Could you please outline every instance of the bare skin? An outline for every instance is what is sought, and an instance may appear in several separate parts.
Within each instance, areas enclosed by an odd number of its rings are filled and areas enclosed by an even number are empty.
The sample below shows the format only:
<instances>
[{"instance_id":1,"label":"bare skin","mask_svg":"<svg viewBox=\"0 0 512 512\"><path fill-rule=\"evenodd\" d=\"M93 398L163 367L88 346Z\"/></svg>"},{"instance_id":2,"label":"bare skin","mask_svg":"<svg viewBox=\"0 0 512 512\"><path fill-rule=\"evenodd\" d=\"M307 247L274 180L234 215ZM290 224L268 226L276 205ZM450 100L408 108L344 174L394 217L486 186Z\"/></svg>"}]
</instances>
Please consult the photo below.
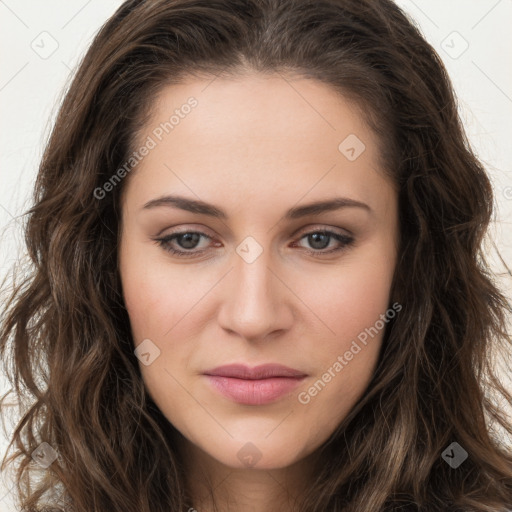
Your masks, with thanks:
<instances>
[{"instance_id":1,"label":"bare skin","mask_svg":"<svg viewBox=\"0 0 512 512\"><path fill-rule=\"evenodd\" d=\"M249 74L236 79L192 80L165 88L155 103L152 118L139 133L140 145L150 136L156 143L131 173L123 193L119 262L125 301L136 347L149 338L150 353L156 346L160 354L147 365L140 363L141 374L152 399L185 439L182 446L194 499L192 506L200 512L214 510L205 483L209 476L221 511L261 512L294 510L293 497L307 486L316 449L329 437L365 391L376 367L384 328L361 344L361 333L377 323L390 308L390 289L396 262L398 234L397 194L380 168L376 137L352 106L327 85L311 80ZM240 404L220 393L202 372L229 363L242 363L252 367L265 363L278 363L299 370L306 375L297 388L272 402L259 405ZM143 208L148 201L170 194L211 203L226 213L223 219L166 205ZM286 220L286 210L337 197L351 198L370 207L349 206ZM160 141L154 131L192 96L197 102ZM195 239L177 237L166 245L193 254L191 258L174 255L153 239L180 232L199 232L205 234ZM337 148L352 133L365 144L365 150L345 148ZM340 242L331 235L306 236L324 230L353 238L353 243ZM339 251L321 255L338 247Z\"/></svg>"}]
</instances>

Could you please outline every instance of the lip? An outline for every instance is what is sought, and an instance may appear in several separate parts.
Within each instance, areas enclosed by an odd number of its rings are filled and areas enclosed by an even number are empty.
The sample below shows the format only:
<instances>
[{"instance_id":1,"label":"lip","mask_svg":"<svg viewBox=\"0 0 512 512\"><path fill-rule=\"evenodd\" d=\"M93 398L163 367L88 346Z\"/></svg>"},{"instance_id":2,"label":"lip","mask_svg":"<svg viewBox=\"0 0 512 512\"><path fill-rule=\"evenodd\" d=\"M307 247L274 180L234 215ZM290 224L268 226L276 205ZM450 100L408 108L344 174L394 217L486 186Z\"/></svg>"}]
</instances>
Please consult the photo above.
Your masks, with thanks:
<instances>
[{"instance_id":1,"label":"lip","mask_svg":"<svg viewBox=\"0 0 512 512\"><path fill-rule=\"evenodd\" d=\"M241 364L231 364L207 370L204 374L210 383L215 389L226 397L238 403L248 405L261 405L274 402L288 394L300 384L308 374L279 364L264 364L252 368Z\"/></svg>"},{"instance_id":2,"label":"lip","mask_svg":"<svg viewBox=\"0 0 512 512\"><path fill-rule=\"evenodd\" d=\"M243 364L231 364L220 366L204 372L205 375L217 376L251 380L252 379L264 379L274 377L306 377L305 373L289 367L278 364L263 364L252 368Z\"/></svg>"}]
</instances>

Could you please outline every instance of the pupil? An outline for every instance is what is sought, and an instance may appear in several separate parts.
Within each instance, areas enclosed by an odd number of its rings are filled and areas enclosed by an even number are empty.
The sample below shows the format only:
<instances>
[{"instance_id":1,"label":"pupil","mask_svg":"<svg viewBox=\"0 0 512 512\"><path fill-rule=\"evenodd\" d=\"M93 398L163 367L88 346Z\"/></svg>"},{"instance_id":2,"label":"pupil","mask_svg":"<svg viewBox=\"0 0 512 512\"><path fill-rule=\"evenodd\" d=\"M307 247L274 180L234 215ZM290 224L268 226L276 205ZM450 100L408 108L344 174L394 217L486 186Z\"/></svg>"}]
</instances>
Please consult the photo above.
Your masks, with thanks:
<instances>
[{"instance_id":1,"label":"pupil","mask_svg":"<svg viewBox=\"0 0 512 512\"><path fill-rule=\"evenodd\" d=\"M322 249L327 247L328 243L329 235L328 235L324 233L316 233L308 236L311 246L317 249ZM324 242L328 242L323 244L321 242L319 247L318 245L318 237L324 237Z\"/></svg>"},{"instance_id":2,"label":"pupil","mask_svg":"<svg viewBox=\"0 0 512 512\"><path fill-rule=\"evenodd\" d=\"M183 248L190 249L194 248L197 243L200 236L198 233L187 233L179 236L179 240L185 239L185 244L179 243L181 244ZM190 246L191 238L192 239L192 243Z\"/></svg>"}]
</instances>

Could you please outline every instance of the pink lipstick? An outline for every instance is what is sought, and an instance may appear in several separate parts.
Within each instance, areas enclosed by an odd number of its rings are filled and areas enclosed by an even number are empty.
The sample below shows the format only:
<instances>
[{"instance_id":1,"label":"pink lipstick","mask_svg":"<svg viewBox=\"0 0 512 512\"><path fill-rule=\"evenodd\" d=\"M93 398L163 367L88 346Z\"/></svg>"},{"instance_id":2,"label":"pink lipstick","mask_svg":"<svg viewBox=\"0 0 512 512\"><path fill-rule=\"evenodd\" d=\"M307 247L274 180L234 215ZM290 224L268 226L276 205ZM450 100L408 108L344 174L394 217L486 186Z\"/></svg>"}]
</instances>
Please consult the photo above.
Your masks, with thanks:
<instances>
[{"instance_id":1,"label":"pink lipstick","mask_svg":"<svg viewBox=\"0 0 512 512\"><path fill-rule=\"evenodd\" d=\"M303 372L284 366L276 364L266 364L251 368L242 364L230 364L205 371L204 374L214 388L226 397L238 403L246 405L261 405L274 402L289 393L299 385L307 375Z\"/></svg>"}]
</instances>

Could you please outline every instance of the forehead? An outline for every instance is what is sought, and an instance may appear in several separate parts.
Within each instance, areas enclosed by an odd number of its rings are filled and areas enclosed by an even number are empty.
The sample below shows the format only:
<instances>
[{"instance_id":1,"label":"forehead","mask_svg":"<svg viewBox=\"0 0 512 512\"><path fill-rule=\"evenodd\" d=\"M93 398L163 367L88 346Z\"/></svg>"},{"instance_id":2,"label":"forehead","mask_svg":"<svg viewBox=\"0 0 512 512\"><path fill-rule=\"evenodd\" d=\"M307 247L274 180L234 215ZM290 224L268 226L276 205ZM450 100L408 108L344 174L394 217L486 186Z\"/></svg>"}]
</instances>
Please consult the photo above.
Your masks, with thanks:
<instances>
[{"instance_id":1,"label":"forehead","mask_svg":"<svg viewBox=\"0 0 512 512\"><path fill-rule=\"evenodd\" d=\"M150 119L139 132L138 146L150 140L152 148L132 172L127 194L138 203L177 188L201 198L209 198L213 189L216 201L232 204L234 208L246 209L251 198L261 198L269 195L294 202L308 193L308 199L314 199L313 195L335 190L363 201L385 202L383 187L386 183L379 165L378 139L364 122L355 105L345 99L331 87L315 80L285 76L253 74L234 78L192 79L164 88L154 102Z\"/></svg>"},{"instance_id":2,"label":"forehead","mask_svg":"<svg viewBox=\"0 0 512 512\"><path fill-rule=\"evenodd\" d=\"M282 149L282 145L292 139L303 144L294 148L297 154L308 152L317 147L320 139L324 140L326 145L333 142L337 150L337 139L352 133L367 140L370 146L376 144L375 136L364 123L356 105L343 97L330 86L315 80L275 74L270 75L251 74L232 78L215 78L208 80L189 79L183 83L164 88L155 100L153 106L153 114L143 133L158 132L161 125L173 117L172 137L175 141L174 153L180 151L180 134L187 138L196 134L206 142L222 142L224 148L233 146L241 141L248 147L257 147L258 143L264 143L267 149ZM192 109L186 108L192 97L196 105ZM188 111L183 115L182 110Z\"/></svg>"}]
</instances>

